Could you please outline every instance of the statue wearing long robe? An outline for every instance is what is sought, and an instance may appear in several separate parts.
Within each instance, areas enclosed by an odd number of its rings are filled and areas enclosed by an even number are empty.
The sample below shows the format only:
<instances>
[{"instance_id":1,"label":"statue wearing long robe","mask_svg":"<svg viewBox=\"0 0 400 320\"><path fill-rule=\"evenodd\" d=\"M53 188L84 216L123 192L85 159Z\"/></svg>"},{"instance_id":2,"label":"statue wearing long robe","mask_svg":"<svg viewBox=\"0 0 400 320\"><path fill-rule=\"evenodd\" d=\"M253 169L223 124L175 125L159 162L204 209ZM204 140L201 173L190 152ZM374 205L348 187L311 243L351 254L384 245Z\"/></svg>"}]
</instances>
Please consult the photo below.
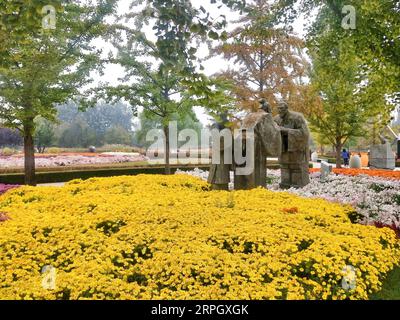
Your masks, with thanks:
<instances>
[{"instance_id":1,"label":"statue wearing long robe","mask_svg":"<svg viewBox=\"0 0 400 320\"><path fill-rule=\"evenodd\" d=\"M225 148L225 141L223 137L220 138L219 148L217 152L219 152L219 163L212 164L210 168L208 179L208 183L212 185L212 190L224 190L229 191L230 176L230 172L232 168L232 164L225 163L225 152L232 152L230 148ZM228 128L222 123L217 123L213 125L213 129L217 129L221 131ZM215 146L212 147L215 148Z\"/></svg>"},{"instance_id":2,"label":"statue wearing long robe","mask_svg":"<svg viewBox=\"0 0 400 320\"><path fill-rule=\"evenodd\" d=\"M260 187L266 188L267 184L267 157L277 157L281 152L281 137L278 125L275 123L271 114L260 109L258 112L249 114L243 121L242 128L245 132L248 130L254 130L254 145L253 152L250 156L251 161L254 161L254 171L249 175L239 175L235 172L235 190L245 190ZM238 139L242 139L243 150L244 154L251 150L245 146L245 140L243 136L239 136Z\"/></svg>"},{"instance_id":3,"label":"statue wearing long robe","mask_svg":"<svg viewBox=\"0 0 400 320\"><path fill-rule=\"evenodd\" d=\"M291 111L287 111L286 115L283 118L280 114L274 118L275 122L281 127L286 128L281 134L282 138L282 151L279 159L281 166L281 188L291 188L289 187L301 188L310 183L309 174L309 141L310 135L307 123L303 115L299 113Z\"/></svg>"}]
</instances>

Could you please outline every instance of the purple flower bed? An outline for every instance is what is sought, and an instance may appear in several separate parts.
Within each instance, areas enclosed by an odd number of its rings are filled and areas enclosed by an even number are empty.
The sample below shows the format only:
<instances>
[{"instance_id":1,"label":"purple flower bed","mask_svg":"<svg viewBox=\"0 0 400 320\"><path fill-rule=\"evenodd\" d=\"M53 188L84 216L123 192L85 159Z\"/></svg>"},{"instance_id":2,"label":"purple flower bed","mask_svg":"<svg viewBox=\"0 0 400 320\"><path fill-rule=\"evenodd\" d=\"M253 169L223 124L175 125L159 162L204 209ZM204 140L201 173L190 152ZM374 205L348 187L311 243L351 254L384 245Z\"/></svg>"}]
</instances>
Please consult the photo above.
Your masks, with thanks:
<instances>
[{"instance_id":1,"label":"purple flower bed","mask_svg":"<svg viewBox=\"0 0 400 320\"><path fill-rule=\"evenodd\" d=\"M0 184L0 195L1 195L8 191L9 190L19 187L19 185L10 185Z\"/></svg>"}]
</instances>

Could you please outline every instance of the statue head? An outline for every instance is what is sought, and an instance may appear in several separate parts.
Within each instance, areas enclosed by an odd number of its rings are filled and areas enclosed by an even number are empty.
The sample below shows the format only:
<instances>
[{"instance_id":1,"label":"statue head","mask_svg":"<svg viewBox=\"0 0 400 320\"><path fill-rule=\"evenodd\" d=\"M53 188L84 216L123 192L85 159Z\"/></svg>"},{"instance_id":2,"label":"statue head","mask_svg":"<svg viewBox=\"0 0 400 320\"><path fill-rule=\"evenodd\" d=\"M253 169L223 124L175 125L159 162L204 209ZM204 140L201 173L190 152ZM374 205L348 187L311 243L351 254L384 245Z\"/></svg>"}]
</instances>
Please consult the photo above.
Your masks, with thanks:
<instances>
[{"instance_id":1,"label":"statue head","mask_svg":"<svg viewBox=\"0 0 400 320\"><path fill-rule=\"evenodd\" d=\"M289 107L286 101L282 100L278 103L278 111L281 118L283 118L287 115L289 111Z\"/></svg>"},{"instance_id":2,"label":"statue head","mask_svg":"<svg viewBox=\"0 0 400 320\"><path fill-rule=\"evenodd\" d=\"M380 133L379 135L380 141L381 139L381 144L385 144L389 143L389 142L384 135Z\"/></svg>"},{"instance_id":3,"label":"statue head","mask_svg":"<svg viewBox=\"0 0 400 320\"><path fill-rule=\"evenodd\" d=\"M259 101L260 105L260 109L268 113L272 113L272 109L267 100L265 99L260 99Z\"/></svg>"}]
</instances>

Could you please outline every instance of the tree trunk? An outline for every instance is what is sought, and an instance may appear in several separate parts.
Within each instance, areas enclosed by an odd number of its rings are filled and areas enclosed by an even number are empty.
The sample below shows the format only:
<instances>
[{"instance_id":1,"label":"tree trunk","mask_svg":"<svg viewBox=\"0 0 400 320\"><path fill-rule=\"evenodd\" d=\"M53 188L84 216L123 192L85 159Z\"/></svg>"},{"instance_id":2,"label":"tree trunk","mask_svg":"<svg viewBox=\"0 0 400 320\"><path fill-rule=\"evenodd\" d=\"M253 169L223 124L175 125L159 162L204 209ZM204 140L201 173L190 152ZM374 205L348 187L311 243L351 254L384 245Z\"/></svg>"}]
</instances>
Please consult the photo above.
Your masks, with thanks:
<instances>
[{"instance_id":1,"label":"tree trunk","mask_svg":"<svg viewBox=\"0 0 400 320\"><path fill-rule=\"evenodd\" d=\"M34 147L33 128L33 119L32 123L24 124L24 153L25 161L24 159L25 173L25 185L36 186L35 165Z\"/></svg>"},{"instance_id":2,"label":"tree trunk","mask_svg":"<svg viewBox=\"0 0 400 320\"><path fill-rule=\"evenodd\" d=\"M336 152L336 166L337 168L341 168L342 166L342 162L341 153L343 145L341 142L337 142L335 146Z\"/></svg>"},{"instance_id":3,"label":"tree trunk","mask_svg":"<svg viewBox=\"0 0 400 320\"><path fill-rule=\"evenodd\" d=\"M166 175L170 175L171 174L170 161L170 148L169 125L167 124L168 125L164 125L165 143L164 153L165 163L165 173Z\"/></svg>"}]
</instances>

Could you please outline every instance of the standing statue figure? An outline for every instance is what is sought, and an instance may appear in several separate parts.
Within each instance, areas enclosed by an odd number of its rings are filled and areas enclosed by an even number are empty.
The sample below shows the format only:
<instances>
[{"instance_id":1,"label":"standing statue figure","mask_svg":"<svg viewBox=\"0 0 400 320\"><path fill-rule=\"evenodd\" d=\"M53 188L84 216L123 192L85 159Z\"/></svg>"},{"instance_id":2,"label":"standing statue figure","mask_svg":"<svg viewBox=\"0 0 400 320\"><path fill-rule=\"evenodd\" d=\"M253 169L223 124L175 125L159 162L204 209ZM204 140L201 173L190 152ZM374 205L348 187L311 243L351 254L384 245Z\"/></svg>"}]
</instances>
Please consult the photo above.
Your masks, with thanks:
<instances>
[{"instance_id":1,"label":"standing statue figure","mask_svg":"<svg viewBox=\"0 0 400 320\"><path fill-rule=\"evenodd\" d=\"M279 115L274 118L275 121L280 127L282 139L282 150L279 159L281 167L281 181L280 188L287 189L292 187L299 188L306 186L310 182L309 175L309 141L310 135L307 123L304 117L301 113L290 111L288 105L285 101L281 101L278 106Z\"/></svg>"},{"instance_id":2,"label":"standing statue figure","mask_svg":"<svg viewBox=\"0 0 400 320\"><path fill-rule=\"evenodd\" d=\"M230 149L225 147L225 139L221 136L220 140L219 149L215 152L219 152L219 163L212 163L209 174L208 179L208 183L212 185L212 190L224 190L229 191L230 176L230 172L232 168L232 164L225 164L225 152ZM213 129L217 129L221 132L222 130L227 129L228 118L226 113L220 114L220 120L213 125Z\"/></svg>"},{"instance_id":3,"label":"standing statue figure","mask_svg":"<svg viewBox=\"0 0 400 320\"><path fill-rule=\"evenodd\" d=\"M265 99L261 99L259 111L248 115L243 121L241 130L244 130L238 138L243 140L242 145L246 150L243 152L249 152L253 149L253 154L251 154L250 158L254 165L254 171L249 175L238 175L235 169L235 190L246 190L259 187L267 188L267 157L271 157L278 156L281 152L281 137L279 127L273 120L271 107ZM254 148L246 148L244 135L247 129L254 131Z\"/></svg>"}]
</instances>

